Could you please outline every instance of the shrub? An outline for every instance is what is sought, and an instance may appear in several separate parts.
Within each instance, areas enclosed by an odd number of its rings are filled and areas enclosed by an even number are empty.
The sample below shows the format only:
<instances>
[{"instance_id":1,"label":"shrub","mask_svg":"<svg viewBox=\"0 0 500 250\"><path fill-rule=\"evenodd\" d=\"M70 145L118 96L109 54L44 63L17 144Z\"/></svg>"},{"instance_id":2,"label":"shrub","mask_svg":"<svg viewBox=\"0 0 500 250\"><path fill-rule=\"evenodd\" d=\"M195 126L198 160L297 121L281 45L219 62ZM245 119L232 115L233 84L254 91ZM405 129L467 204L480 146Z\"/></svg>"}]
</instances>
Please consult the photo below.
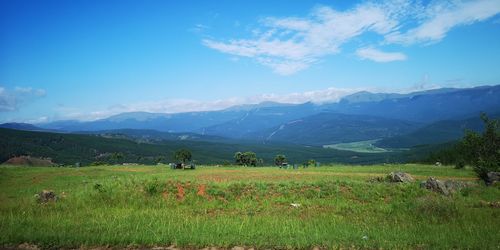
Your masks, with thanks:
<instances>
[{"instance_id":1,"label":"shrub","mask_svg":"<svg viewBox=\"0 0 500 250\"><path fill-rule=\"evenodd\" d=\"M102 184L97 183L95 184L94 185L94 190L96 190L100 193L106 192L105 191L105 189Z\"/></svg>"},{"instance_id":2,"label":"shrub","mask_svg":"<svg viewBox=\"0 0 500 250\"><path fill-rule=\"evenodd\" d=\"M152 195L153 195L159 192L160 190L160 184L158 180L159 179L152 179L154 180L145 183L144 185L144 189L147 194Z\"/></svg>"},{"instance_id":3,"label":"shrub","mask_svg":"<svg viewBox=\"0 0 500 250\"><path fill-rule=\"evenodd\" d=\"M287 160L285 155L279 154L277 155L276 156L274 160L276 166L282 166Z\"/></svg>"},{"instance_id":4,"label":"shrub","mask_svg":"<svg viewBox=\"0 0 500 250\"><path fill-rule=\"evenodd\" d=\"M461 169L465 168L465 161L462 159L458 160L457 161L455 164L455 169Z\"/></svg>"}]
</instances>

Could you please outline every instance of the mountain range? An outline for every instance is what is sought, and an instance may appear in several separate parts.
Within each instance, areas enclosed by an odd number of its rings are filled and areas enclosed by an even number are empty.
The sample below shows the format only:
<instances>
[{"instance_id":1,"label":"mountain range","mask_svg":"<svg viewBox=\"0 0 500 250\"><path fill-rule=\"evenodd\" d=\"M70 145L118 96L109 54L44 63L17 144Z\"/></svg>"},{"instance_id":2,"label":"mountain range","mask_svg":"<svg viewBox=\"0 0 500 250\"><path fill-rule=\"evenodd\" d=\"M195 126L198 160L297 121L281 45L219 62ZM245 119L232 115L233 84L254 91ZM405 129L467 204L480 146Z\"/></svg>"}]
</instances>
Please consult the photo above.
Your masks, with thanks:
<instances>
[{"instance_id":1,"label":"mountain range","mask_svg":"<svg viewBox=\"0 0 500 250\"><path fill-rule=\"evenodd\" d=\"M480 112L484 112L497 117L500 112L500 85L469 88L446 88L415 92L405 94L395 93L374 93L363 91L346 96L337 102L321 103L286 104L271 102L249 105L241 105L217 111L191 112L171 114L140 112L123 113L95 121L83 121L69 120L35 124L8 123L0 125L4 128L35 131L47 131L63 133L92 134L114 138L126 138L141 142L154 143L161 141L195 141L220 142L236 144L247 143L281 143L320 147L331 144L375 140L378 147L389 148L410 148L418 145L443 143L455 140L462 136L465 128L476 130L481 130Z\"/></svg>"}]
</instances>

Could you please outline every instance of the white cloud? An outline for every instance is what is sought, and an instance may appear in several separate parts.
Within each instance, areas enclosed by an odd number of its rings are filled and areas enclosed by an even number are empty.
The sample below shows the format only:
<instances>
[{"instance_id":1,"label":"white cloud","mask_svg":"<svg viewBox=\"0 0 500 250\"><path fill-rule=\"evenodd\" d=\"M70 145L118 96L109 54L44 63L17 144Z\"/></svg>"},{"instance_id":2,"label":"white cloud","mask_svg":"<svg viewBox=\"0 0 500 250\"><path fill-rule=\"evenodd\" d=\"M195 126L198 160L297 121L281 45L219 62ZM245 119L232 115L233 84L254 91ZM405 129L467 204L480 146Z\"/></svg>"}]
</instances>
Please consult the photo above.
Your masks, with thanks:
<instances>
[{"instance_id":1,"label":"white cloud","mask_svg":"<svg viewBox=\"0 0 500 250\"><path fill-rule=\"evenodd\" d=\"M377 62L383 62L402 61L407 59L407 58L405 54L397 52L385 52L369 47L365 47L367 48L361 48L356 51L356 53L360 58L365 59L371 60Z\"/></svg>"},{"instance_id":2,"label":"white cloud","mask_svg":"<svg viewBox=\"0 0 500 250\"><path fill-rule=\"evenodd\" d=\"M306 69L324 57L340 53L342 45L355 40L364 44L358 51L362 58L383 62L399 60L403 60L407 57L400 53L386 53L374 48L386 44L406 44L436 42L444 38L449 30L457 26L466 25L485 20L500 12L500 0L446 1L433 1L426 5L417 0L387 0L361 3L350 9L343 11L339 11L326 6L314 8L307 17L267 17L261 19L259 28L254 29L251 33L252 38L240 39L231 39L224 41L216 39L206 39L202 41L203 45L218 51L235 56L252 58L258 63L271 68L275 72L282 75L289 75ZM374 34L380 41L372 36L367 41L363 35L367 33ZM366 50L367 45L371 48Z\"/></svg>"},{"instance_id":3,"label":"white cloud","mask_svg":"<svg viewBox=\"0 0 500 250\"><path fill-rule=\"evenodd\" d=\"M18 109L20 105L24 104L44 96L46 95L46 91L42 89L34 89L30 87L16 87L10 90L0 86L0 112L14 111Z\"/></svg>"},{"instance_id":4,"label":"white cloud","mask_svg":"<svg viewBox=\"0 0 500 250\"><path fill-rule=\"evenodd\" d=\"M339 101L341 97L365 89L357 88L332 88L314 91L300 92L285 94L281 95L277 94L264 94L246 97L238 97L209 101L203 101L188 99L172 99L150 102L139 103L128 105L119 105L120 108L130 111L143 111L165 113L174 113L194 111L209 111L225 109L236 105L251 104L256 104L269 101L273 102L299 104L300 103L311 102L318 103Z\"/></svg>"},{"instance_id":5,"label":"white cloud","mask_svg":"<svg viewBox=\"0 0 500 250\"><path fill-rule=\"evenodd\" d=\"M453 2L439 1L429 5L423 14L425 16L419 25L404 32L396 31L386 36L386 42L393 43L411 44L418 43L429 43L441 41L451 29L457 26L468 25L485 20L496 15L500 12L500 1L496 0L475 0L473 1L455 1Z\"/></svg>"},{"instance_id":6,"label":"white cloud","mask_svg":"<svg viewBox=\"0 0 500 250\"><path fill-rule=\"evenodd\" d=\"M255 31L253 39L239 39L222 42L210 39L203 40L204 45L221 52L238 56L254 58L259 63L272 68L277 74L288 75L307 68L324 56L339 53L341 45L365 32L370 31L380 34L386 34L394 29L397 24L380 5L370 4L364 4L345 12L339 12L326 6L318 7L306 18L264 18L261 22L265 28L264 32Z\"/></svg>"},{"instance_id":7,"label":"white cloud","mask_svg":"<svg viewBox=\"0 0 500 250\"><path fill-rule=\"evenodd\" d=\"M40 96L45 96L46 92L45 90L41 89L34 89L31 87L15 87L14 90L16 92L19 94L28 95Z\"/></svg>"},{"instance_id":8,"label":"white cloud","mask_svg":"<svg viewBox=\"0 0 500 250\"><path fill-rule=\"evenodd\" d=\"M366 89L364 88L333 88L323 89L325 90L310 91L299 93L292 93L280 95L278 94L265 94L246 97L238 97L209 101L202 101L190 99L170 99L151 102L146 102L130 104L122 104L114 105L98 111L84 112L77 108L62 106L58 107L56 111L60 114L51 120L64 119L95 120L105 118L117 114L125 112L133 112L142 111L156 113L175 113L197 111L212 111L225 109L236 105L253 104L270 101L274 102L298 104L308 102L321 103L338 101L342 97L349 94Z\"/></svg>"}]
</instances>

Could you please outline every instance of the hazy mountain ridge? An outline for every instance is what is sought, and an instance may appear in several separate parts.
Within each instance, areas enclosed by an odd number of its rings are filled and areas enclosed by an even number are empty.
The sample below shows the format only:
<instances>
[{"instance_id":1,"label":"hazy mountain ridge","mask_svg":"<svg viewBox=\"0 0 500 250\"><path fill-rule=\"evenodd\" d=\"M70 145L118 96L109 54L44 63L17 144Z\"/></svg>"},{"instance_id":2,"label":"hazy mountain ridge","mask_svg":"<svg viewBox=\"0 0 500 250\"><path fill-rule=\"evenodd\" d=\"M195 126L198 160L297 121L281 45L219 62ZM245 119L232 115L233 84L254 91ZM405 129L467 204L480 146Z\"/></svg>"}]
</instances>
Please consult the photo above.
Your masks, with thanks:
<instances>
[{"instance_id":1,"label":"hazy mountain ridge","mask_svg":"<svg viewBox=\"0 0 500 250\"><path fill-rule=\"evenodd\" d=\"M500 85L494 86L486 86L464 89L454 89L442 91L436 90L401 97L385 99L378 101L359 102L355 103L343 102L335 103L327 105L326 109L336 112L348 114L364 114L388 118L412 121L426 123L431 123L441 120L452 119L466 115L483 112L494 113L500 109Z\"/></svg>"},{"instance_id":2,"label":"hazy mountain ridge","mask_svg":"<svg viewBox=\"0 0 500 250\"><path fill-rule=\"evenodd\" d=\"M478 117L481 111L491 114L500 112L500 85L460 89L446 88L415 92L406 94L359 92L345 97L336 103L316 104L312 103L296 104L284 104L272 102L265 102L260 104L242 105L218 111L191 112L171 114L139 112L123 113L95 121L88 122L78 121L56 121L31 127L27 125L12 128L24 130L52 130L82 133L130 129L143 131L128 132L126 136L136 139L143 139L147 141L154 141L151 130L173 133L159 136L170 140L181 138L188 140L218 140L222 138L232 138L232 140L253 140L261 142L278 141L311 145L318 145L384 138L379 145L396 145L388 137L403 139L404 134L412 137L411 133L419 127L425 130L425 126L444 120L460 120ZM452 131L449 136L433 136L442 139L426 142L439 143L446 139L453 139L464 131ZM183 137L176 133L191 133ZM413 142L407 145L419 145Z\"/></svg>"},{"instance_id":3,"label":"hazy mountain ridge","mask_svg":"<svg viewBox=\"0 0 500 250\"><path fill-rule=\"evenodd\" d=\"M440 88L438 89L433 89L421 91L417 91L404 94L400 93L374 93L366 91L361 91L344 97L338 102L349 103L373 102L381 101L387 99L395 99L415 96L418 95L434 94L441 93L446 93L461 90L457 88Z\"/></svg>"},{"instance_id":4,"label":"hazy mountain ridge","mask_svg":"<svg viewBox=\"0 0 500 250\"><path fill-rule=\"evenodd\" d=\"M32 131L44 131L48 132L50 131L54 132L54 130L46 129L38 127L32 124L27 123L23 123L9 122L11 123L6 123L0 124L0 128L13 129L17 130Z\"/></svg>"},{"instance_id":5,"label":"hazy mountain ridge","mask_svg":"<svg viewBox=\"0 0 500 250\"><path fill-rule=\"evenodd\" d=\"M239 117L246 111L209 111L205 112L194 112L171 114L164 114L141 112L122 113L111 117L94 121L85 122L77 121L59 121L37 125L43 128L56 129L66 131L94 131L120 129L147 129L168 132L192 132L198 129L209 126L219 124Z\"/></svg>"},{"instance_id":6,"label":"hazy mountain ridge","mask_svg":"<svg viewBox=\"0 0 500 250\"><path fill-rule=\"evenodd\" d=\"M204 128L200 131L204 134L215 135L232 138L252 138L251 134L270 128L289 121L307 116L319 112L318 106L311 103L303 103L305 104L281 106L261 107L246 112L242 117L220 124Z\"/></svg>"}]
</instances>

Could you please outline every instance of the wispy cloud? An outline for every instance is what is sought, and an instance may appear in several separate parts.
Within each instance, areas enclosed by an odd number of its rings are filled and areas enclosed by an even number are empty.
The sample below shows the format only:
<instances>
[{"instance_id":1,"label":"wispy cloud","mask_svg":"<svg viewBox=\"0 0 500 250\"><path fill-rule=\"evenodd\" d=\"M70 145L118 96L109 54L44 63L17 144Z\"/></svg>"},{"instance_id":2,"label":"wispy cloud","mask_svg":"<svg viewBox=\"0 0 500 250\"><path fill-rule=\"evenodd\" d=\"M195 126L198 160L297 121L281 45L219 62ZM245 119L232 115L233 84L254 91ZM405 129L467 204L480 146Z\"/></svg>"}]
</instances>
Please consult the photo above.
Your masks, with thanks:
<instances>
[{"instance_id":1,"label":"wispy cloud","mask_svg":"<svg viewBox=\"0 0 500 250\"><path fill-rule=\"evenodd\" d=\"M205 39L201 42L206 46L229 55L252 58L259 64L269 67L278 74L287 75L306 69L324 57L340 53L343 45L355 39L361 40L365 48L359 48L357 54L362 58L382 62L401 60L407 59L403 54L382 52L374 47L386 44L407 44L437 42L444 38L449 30L457 26L466 25L485 20L500 12L500 0L448 1L435 1L425 5L416 0L387 0L383 1L361 3L348 10L338 11L327 6L321 6L313 9L307 17L285 17L281 18L269 17L261 19L259 23L261 27L252 32L251 38L241 39L232 39L224 41L213 39ZM371 40L363 42L363 37L365 33L377 34L380 41ZM366 48L367 42L371 48Z\"/></svg>"},{"instance_id":2,"label":"wispy cloud","mask_svg":"<svg viewBox=\"0 0 500 250\"><path fill-rule=\"evenodd\" d=\"M201 24L197 24L195 25L189 29L188 30L188 31L199 34L203 34L205 32L210 29L210 27L206 25Z\"/></svg>"},{"instance_id":3,"label":"wispy cloud","mask_svg":"<svg viewBox=\"0 0 500 250\"><path fill-rule=\"evenodd\" d=\"M44 96L46 95L46 91L42 89L36 89L29 87L16 87L12 89L8 89L0 86L0 112L14 111L18 109L20 105L24 104Z\"/></svg>"},{"instance_id":4,"label":"wispy cloud","mask_svg":"<svg viewBox=\"0 0 500 250\"><path fill-rule=\"evenodd\" d=\"M396 31L386 35L386 41L390 43L412 44L419 43L433 43L442 40L451 29L458 26L468 25L485 20L496 15L500 12L500 1L496 0L476 0L472 1L439 1L429 4L420 15L423 17L417 27L411 28L406 31Z\"/></svg>"},{"instance_id":5,"label":"wispy cloud","mask_svg":"<svg viewBox=\"0 0 500 250\"><path fill-rule=\"evenodd\" d=\"M239 39L223 42L210 39L203 40L203 45L222 52L238 56L254 58L257 62L269 67L279 74L288 75L307 68L324 56L339 53L341 45L365 32L369 31L381 34L387 34L395 28L397 23L380 5L370 4L364 4L345 12L339 12L327 6L319 7L313 10L309 17L301 18L275 18L271 17L262 19L261 23L266 30L262 32L255 32L253 39Z\"/></svg>"},{"instance_id":6,"label":"wispy cloud","mask_svg":"<svg viewBox=\"0 0 500 250\"><path fill-rule=\"evenodd\" d=\"M407 59L407 58L405 54L397 52L385 52L369 47L365 47L367 48L361 48L356 51L356 55L362 59L366 59L371 60L377 62L383 62L402 61Z\"/></svg>"}]
</instances>

